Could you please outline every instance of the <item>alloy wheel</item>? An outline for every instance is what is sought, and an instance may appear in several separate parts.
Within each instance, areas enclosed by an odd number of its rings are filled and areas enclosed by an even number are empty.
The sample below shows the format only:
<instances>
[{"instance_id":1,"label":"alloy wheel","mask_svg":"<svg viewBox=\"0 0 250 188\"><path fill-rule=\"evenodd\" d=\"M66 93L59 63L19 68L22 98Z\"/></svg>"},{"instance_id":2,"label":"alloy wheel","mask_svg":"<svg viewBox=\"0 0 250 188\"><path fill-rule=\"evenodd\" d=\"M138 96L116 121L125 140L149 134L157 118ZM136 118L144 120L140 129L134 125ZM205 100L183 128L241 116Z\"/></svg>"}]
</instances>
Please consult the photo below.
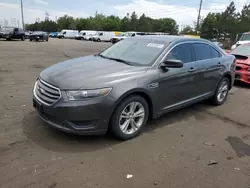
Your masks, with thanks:
<instances>
[{"instance_id":1,"label":"alloy wheel","mask_svg":"<svg viewBox=\"0 0 250 188\"><path fill-rule=\"evenodd\" d=\"M224 80L220 85L217 93L217 99L220 103L221 102L226 98L228 91L228 85L227 81Z\"/></svg>"},{"instance_id":2,"label":"alloy wheel","mask_svg":"<svg viewBox=\"0 0 250 188\"><path fill-rule=\"evenodd\" d=\"M145 118L145 111L144 107L141 103L137 102L131 102L124 108L120 116L119 121L119 125L120 129L124 134L128 134L129 135L134 133L139 130L143 123Z\"/></svg>"}]
</instances>

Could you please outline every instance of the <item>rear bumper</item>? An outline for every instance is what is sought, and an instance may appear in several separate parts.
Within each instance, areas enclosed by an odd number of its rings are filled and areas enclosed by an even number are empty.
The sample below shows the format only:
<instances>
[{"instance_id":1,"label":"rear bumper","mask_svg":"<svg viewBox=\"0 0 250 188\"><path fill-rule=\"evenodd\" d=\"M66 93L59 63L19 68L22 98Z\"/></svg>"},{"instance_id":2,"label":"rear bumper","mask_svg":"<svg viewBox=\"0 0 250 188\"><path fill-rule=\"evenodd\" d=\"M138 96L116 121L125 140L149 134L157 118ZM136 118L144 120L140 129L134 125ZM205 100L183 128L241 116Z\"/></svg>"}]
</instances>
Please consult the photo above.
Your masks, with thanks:
<instances>
[{"instance_id":1,"label":"rear bumper","mask_svg":"<svg viewBox=\"0 0 250 188\"><path fill-rule=\"evenodd\" d=\"M246 83L249 84L250 84L250 72L248 71L236 71L235 76L235 80L241 81Z\"/></svg>"}]
</instances>

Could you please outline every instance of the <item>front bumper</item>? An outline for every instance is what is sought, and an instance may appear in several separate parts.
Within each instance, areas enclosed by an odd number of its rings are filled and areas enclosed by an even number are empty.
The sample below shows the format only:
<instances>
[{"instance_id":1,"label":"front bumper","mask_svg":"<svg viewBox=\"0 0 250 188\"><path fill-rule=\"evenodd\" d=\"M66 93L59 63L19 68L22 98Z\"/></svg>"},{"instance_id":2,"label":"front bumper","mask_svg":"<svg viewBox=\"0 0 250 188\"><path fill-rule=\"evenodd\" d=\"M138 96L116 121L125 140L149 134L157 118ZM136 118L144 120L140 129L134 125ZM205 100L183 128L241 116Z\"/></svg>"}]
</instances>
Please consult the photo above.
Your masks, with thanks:
<instances>
[{"instance_id":1,"label":"front bumper","mask_svg":"<svg viewBox=\"0 0 250 188\"><path fill-rule=\"evenodd\" d=\"M48 106L42 103L33 95L33 106L36 110L41 118L43 120L47 123L52 127L68 133L76 134L81 135L101 135L106 133L108 129L109 121L113 111L115 102L113 98L109 97L104 98L94 99L83 101L68 101L61 99L52 106Z\"/></svg>"},{"instance_id":2,"label":"front bumper","mask_svg":"<svg viewBox=\"0 0 250 188\"><path fill-rule=\"evenodd\" d=\"M249 84L250 84L250 72L248 71L236 71L235 76L235 80L241 81L246 83Z\"/></svg>"},{"instance_id":3,"label":"front bumper","mask_svg":"<svg viewBox=\"0 0 250 188\"><path fill-rule=\"evenodd\" d=\"M39 40L45 38L43 36L37 35L31 35L30 34L29 39L35 40Z\"/></svg>"}]
</instances>

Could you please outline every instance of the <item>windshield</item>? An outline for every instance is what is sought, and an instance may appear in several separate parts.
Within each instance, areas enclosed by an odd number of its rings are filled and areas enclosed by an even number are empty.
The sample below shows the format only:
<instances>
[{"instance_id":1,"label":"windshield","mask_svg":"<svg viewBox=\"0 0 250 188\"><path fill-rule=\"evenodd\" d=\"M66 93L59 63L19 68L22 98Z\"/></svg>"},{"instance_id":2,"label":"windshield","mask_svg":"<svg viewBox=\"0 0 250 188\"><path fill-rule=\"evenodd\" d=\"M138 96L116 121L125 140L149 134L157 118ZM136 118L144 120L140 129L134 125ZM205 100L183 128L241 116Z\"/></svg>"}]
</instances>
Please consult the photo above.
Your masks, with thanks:
<instances>
[{"instance_id":1,"label":"windshield","mask_svg":"<svg viewBox=\"0 0 250 188\"><path fill-rule=\"evenodd\" d=\"M10 27L2 27L4 28L0 28L1 31L13 31L14 28Z\"/></svg>"},{"instance_id":2,"label":"windshield","mask_svg":"<svg viewBox=\"0 0 250 188\"><path fill-rule=\"evenodd\" d=\"M240 37L240 41L250 41L250 34L242 34L241 39Z\"/></svg>"},{"instance_id":3,"label":"windshield","mask_svg":"<svg viewBox=\"0 0 250 188\"><path fill-rule=\"evenodd\" d=\"M235 49L232 53L233 54L237 55L250 56L250 45L241 45Z\"/></svg>"},{"instance_id":4,"label":"windshield","mask_svg":"<svg viewBox=\"0 0 250 188\"><path fill-rule=\"evenodd\" d=\"M153 63L163 50L164 50L166 46L167 45L162 42L152 42L152 40L145 40L142 39L138 40L124 40L117 43L107 49L101 53L99 54L101 55L108 58L117 59L123 60L129 62L133 65L146 66L152 65Z\"/></svg>"}]
</instances>

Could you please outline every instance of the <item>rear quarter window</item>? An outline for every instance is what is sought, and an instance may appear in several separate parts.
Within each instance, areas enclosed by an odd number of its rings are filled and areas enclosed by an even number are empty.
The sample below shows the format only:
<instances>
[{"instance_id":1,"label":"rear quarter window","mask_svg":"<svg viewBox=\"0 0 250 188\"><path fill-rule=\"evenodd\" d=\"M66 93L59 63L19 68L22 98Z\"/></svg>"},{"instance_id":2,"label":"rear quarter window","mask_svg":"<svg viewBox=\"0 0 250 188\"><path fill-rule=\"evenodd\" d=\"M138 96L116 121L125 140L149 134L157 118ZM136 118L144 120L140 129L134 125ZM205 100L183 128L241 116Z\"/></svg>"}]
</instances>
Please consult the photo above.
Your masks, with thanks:
<instances>
[{"instance_id":1,"label":"rear quarter window","mask_svg":"<svg viewBox=\"0 0 250 188\"><path fill-rule=\"evenodd\" d=\"M222 56L220 52L217 51L217 50L210 46L210 49L212 58L217 58Z\"/></svg>"}]
</instances>

